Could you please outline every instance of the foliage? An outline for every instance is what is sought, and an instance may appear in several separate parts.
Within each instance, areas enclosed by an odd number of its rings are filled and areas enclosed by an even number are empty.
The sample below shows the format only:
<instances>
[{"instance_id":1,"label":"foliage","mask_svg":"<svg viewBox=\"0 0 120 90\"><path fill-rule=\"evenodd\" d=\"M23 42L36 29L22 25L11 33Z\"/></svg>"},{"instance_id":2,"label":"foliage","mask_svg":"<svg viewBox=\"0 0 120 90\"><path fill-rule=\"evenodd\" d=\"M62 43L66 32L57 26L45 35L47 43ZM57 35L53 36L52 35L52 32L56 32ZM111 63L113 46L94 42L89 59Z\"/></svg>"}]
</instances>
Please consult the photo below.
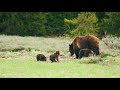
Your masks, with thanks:
<instances>
[{"instance_id":1,"label":"foliage","mask_svg":"<svg viewBox=\"0 0 120 90\"><path fill-rule=\"evenodd\" d=\"M102 21L102 19L107 17L106 12L96 12L96 16L98 19L98 23Z\"/></svg>"},{"instance_id":2,"label":"foliage","mask_svg":"<svg viewBox=\"0 0 120 90\"><path fill-rule=\"evenodd\" d=\"M98 18L97 20L95 12L82 12L78 14L78 17L71 20L65 19L66 24L67 22L68 29L71 35L85 35L92 34L96 34L97 28L97 22Z\"/></svg>"},{"instance_id":3,"label":"foliage","mask_svg":"<svg viewBox=\"0 0 120 90\"><path fill-rule=\"evenodd\" d=\"M45 19L46 14L45 13L37 12L36 13L32 12L0 12L0 33L11 35L19 35L24 36L28 35L33 36L45 35L46 33L44 24L46 23L46 17Z\"/></svg>"},{"instance_id":4,"label":"foliage","mask_svg":"<svg viewBox=\"0 0 120 90\"><path fill-rule=\"evenodd\" d=\"M39 36L52 35L56 36L61 35L64 33L65 33L64 24L64 19L65 17L70 18L76 17L77 16L77 12L0 12L0 33L3 34L12 35L29 36Z\"/></svg>"},{"instance_id":5,"label":"foliage","mask_svg":"<svg viewBox=\"0 0 120 90\"><path fill-rule=\"evenodd\" d=\"M119 26L120 20L120 13L118 12L0 12L0 34L12 35L29 36L61 36L66 34L66 35L70 34L71 36L82 35L86 35L90 34L97 35L98 30L102 30L107 31L107 34L110 34L116 36L120 36L120 24Z\"/></svg>"},{"instance_id":6,"label":"foliage","mask_svg":"<svg viewBox=\"0 0 120 90\"><path fill-rule=\"evenodd\" d=\"M46 26L47 35L52 35L57 36L62 35L67 32L66 31L64 28L64 18L67 18L65 17L69 18L73 18L77 16L79 14L76 12L49 12L47 15L47 22L45 26Z\"/></svg>"},{"instance_id":7,"label":"foliage","mask_svg":"<svg viewBox=\"0 0 120 90\"><path fill-rule=\"evenodd\" d=\"M101 29L107 31L107 33L112 35L119 36L120 36L120 24L119 26L120 20L120 13L118 12L106 12L105 14L109 17L103 18L101 23L99 23Z\"/></svg>"}]
</instances>

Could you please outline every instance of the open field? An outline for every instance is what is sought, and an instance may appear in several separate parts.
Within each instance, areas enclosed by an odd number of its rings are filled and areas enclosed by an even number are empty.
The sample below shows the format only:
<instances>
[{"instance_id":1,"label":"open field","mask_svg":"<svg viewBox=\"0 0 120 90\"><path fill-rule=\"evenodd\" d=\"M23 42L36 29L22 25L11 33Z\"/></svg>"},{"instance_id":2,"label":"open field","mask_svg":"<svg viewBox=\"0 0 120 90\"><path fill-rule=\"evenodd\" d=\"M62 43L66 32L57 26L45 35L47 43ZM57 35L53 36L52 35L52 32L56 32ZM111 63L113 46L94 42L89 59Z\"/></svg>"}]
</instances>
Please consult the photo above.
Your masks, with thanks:
<instances>
[{"instance_id":1,"label":"open field","mask_svg":"<svg viewBox=\"0 0 120 90\"><path fill-rule=\"evenodd\" d=\"M79 59L74 59L69 57L68 45L72 42L73 39L71 39L68 37L53 37L55 38L49 37L26 37L14 36L10 36L0 35L0 78L119 78L120 76L120 38L109 36L108 36L101 41L100 42L100 49L101 55L96 57L95 55L93 58L93 56L85 58ZM48 57L46 62L37 62L36 57L37 54L41 53L49 57L49 55L54 53L57 50L59 50L62 56L58 59L60 59L60 62L58 63L51 63Z\"/></svg>"}]
</instances>

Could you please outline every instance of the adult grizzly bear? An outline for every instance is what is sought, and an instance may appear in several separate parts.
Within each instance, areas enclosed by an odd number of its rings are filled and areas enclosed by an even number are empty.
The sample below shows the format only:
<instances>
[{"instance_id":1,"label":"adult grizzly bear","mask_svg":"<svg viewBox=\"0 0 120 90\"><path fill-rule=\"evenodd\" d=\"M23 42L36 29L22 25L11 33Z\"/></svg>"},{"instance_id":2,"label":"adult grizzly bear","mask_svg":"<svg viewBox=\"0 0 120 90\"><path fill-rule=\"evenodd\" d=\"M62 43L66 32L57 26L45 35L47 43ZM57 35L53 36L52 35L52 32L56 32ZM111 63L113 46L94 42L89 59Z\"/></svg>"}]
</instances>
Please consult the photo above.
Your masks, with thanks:
<instances>
[{"instance_id":1,"label":"adult grizzly bear","mask_svg":"<svg viewBox=\"0 0 120 90\"><path fill-rule=\"evenodd\" d=\"M91 50L87 48L83 49L82 48L79 52L79 58L86 57L93 55L94 55L94 52Z\"/></svg>"},{"instance_id":2,"label":"adult grizzly bear","mask_svg":"<svg viewBox=\"0 0 120 90\"><path fill-rule=\"evenodd\" d=\"M46 61L46 59L45 55L41 54L38 54L36 57L37 61Z\"/></svg>"},{"instance_id":3,"label":"adult grizzly bear","mask_svg":"<svg viewBox=\"0 0 120 90\"><path fill-rule=\"evenodd\" d=\"M101 54L99 52L99 40L96 36L90 35L86 36L79 36L75 37L75 38L71 44L69 44L69 49L71 56L75 53L77 60L79 56L79 52L82 48L83 49L87 48L92 50L96 55L97 55Z\"/></svg>"}]
</instances>

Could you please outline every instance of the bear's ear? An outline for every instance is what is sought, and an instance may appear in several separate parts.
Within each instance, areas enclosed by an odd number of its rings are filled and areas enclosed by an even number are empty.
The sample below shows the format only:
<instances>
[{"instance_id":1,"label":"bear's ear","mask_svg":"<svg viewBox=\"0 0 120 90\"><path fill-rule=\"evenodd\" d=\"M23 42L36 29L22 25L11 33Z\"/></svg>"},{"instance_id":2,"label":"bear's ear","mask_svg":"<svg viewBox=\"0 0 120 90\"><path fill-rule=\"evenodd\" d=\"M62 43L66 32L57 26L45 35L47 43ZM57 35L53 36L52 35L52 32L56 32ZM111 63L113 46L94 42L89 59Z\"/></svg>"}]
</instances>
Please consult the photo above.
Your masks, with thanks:
<instances>
[{"instance_id":1,"label":"bear's ear","mask_svg":"<svg viewBox=\"0 0 120 90\"><path fill-rule=\"evenodd\" d=\"M71 46L71 44L68 45Z\"/></svg>"}]
</instances>

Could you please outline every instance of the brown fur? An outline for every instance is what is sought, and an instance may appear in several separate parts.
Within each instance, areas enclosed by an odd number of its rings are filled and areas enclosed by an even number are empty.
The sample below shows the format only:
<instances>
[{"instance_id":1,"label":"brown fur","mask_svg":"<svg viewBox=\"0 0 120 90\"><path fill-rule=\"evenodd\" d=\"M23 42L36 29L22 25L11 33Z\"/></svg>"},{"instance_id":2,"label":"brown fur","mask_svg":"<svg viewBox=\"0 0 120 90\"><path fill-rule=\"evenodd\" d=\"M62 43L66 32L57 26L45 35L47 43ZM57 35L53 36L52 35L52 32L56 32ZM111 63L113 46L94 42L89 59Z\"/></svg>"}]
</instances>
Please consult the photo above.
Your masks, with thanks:
<instances>
[{"instance_id":1,"label":"brown fur","mask_svg":"<svg viewBox=\"0 0 120 90\"><path fill-rule=\"evenodd\" d=\"M78 54L81 48L82 49L86 48L90 49L97 55L99 55L99 40L96 36L90 35L86 36L79 36L75 37L75 38L71 44L69 44L69 50L71 54L71 56L75 53L77 59L79 56Z\"/></svg>"},{"instance_id":2,"label":"brown fur","mask_svg":"<svg viewBox=\"0 0 120 90\"><path fill-rule=\"evenodd\" d=\"M46 59L45 55L41 54L38 54L36 57L37 61L46 61Z\"/></svg>"},{"instance_id":3,"label":"brown fur","mask_svg":"<svg viewBox=\"0 0 120 90\"><path fill-rule=\"evenodd\" d=\"M85 49L81 49L79 52L79 58L86 57L90 57L88 56L94 55L94 52L91 50L87 48Z\"/></svg>"},{"instance_id":4,"label":"brown fur","mask_svg":"<svg viewBox=\"0 0 120 90\"><path fill-rule=\"evenodd\" d=\"M50 60L53 62L59 62L58 56L59 58L60 52L59 51L55 51L57 52L51 55L50 56Z\"/></svg>"}]
</instances>

